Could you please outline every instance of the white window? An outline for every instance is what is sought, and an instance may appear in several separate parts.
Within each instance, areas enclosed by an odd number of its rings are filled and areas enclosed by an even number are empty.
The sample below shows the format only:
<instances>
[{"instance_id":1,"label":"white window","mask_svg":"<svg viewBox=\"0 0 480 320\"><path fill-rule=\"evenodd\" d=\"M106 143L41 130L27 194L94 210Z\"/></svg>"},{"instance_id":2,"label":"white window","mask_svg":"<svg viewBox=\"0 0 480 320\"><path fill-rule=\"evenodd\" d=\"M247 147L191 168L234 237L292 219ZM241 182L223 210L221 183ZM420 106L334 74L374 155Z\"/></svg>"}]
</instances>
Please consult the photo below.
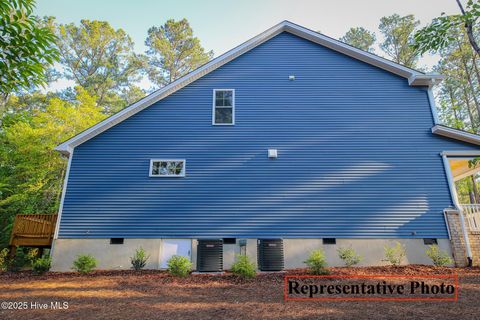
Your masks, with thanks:
<instances>
[{"instance_id":1,"label":"white window","mask_svg":"<svg viewBox=\"0 0 480 320\"><path fill-rule=\"evenodd\" d=\"M185 177L185 166L186 160L160 160L152 159L150 162L150 170L149 177Z\"/></svg>"},{"instance_id":2,"label":"white window","mask_svg":"<svg viewBox=\"0 0 480 320\"><path fill-rule=\"evenodd\" d=\"M213 100L212 125L234 125L235 121L235 89L214 89L213 94Z\"/></svg>"}]
</instances>

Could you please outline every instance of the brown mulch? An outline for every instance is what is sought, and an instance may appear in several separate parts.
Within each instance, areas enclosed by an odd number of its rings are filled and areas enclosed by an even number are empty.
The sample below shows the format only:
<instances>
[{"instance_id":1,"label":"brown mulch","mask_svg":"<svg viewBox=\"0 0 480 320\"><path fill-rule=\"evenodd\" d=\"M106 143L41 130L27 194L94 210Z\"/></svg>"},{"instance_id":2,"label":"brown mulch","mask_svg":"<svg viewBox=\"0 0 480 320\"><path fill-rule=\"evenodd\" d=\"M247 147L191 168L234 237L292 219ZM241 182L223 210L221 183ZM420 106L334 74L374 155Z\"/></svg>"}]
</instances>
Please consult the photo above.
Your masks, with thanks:
<instances>
[{"instance_id":1,"label":"brown mulch","mask_svg":"<svg viewBox=\"0 0 480 320\"><path fill-rule=\"evenodd\" d=\"M266 273L258 275L254 280L244 280L227 273L223 275L191 275L185 278L174 278L162 271L97 271L88 275L81 275L74 273L49 273L38 277L29 272L9 273L0 273L0 301L37 303L68 302L68 309L56 310L41 310L28 308L27 310L0 310L0 319L197 319L373 319L438 319L442 318L475 319L480 316L480 268L436 268L428 266L410 265L412 266L398 267L330 268L331 275L405 275L409 276L458 273L460 281L459 302L437 301L306 301L283 301L283 282L285 273ZM287 274L305 274L305 270L291 270Z\"/></svg>"}]
</instances>

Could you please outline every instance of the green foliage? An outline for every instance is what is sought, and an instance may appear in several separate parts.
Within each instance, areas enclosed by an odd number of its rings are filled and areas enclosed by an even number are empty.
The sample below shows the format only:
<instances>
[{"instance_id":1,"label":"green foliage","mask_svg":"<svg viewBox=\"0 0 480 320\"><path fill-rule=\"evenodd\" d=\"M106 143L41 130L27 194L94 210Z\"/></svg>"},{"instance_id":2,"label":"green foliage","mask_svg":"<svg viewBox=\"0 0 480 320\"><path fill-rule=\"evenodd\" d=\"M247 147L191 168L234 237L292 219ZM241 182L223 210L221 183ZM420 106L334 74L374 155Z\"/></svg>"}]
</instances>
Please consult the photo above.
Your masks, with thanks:
<instances>
[{"instance_id":1,"label":"green foliage","mask_svg":"<svg viewBox=\"0 0 480 320\"><path fill-rule=\"evenodd\" d=\"M37 251L27 248L22 248L20 247L16 249L15 257L7 259L7 263L6 264L7 270L11 272L15 272L19 271L23 268L30 267L34 258L35 258L36 254Z\"/></svg>"},{"instance_id":2,"label":"green foliage","mask_svg":"<svg viewBox=\"0 0 480 320\"><path fill-rule=\"evenodd\" d=\"M97 265L97 260L91 255L79 255L75 261L74 260L72 269L80 273L85 274L91 272Z\"/></svg>"},{"instance_id":3,"label":"green foliage","mask_svg":"<svg viewBox=\"0 0 480 320\"><path fill-rule=\"evenodd\" d=\"M120 29L115 30L108 22L96 20L92 21L83 19L78 26L72 23L60 25L56 28L57 32L61 63L65 66L64 76L68 79L75 81L77 85L82 86L91 95L96 97L99 105L104 108L105 113L112 114L122 109L127 103L120 95L130 90L133 83L139 80L146 62L144 56L135 54L133 50L134 43L124 30ZM146 94L137 87L134 94L142 97Z\"/></svg>"},{"instance_id":4,"label":"green foliage","mask_svg":"<svg viewBox=\"0 0 480 320\"><path fill-rule=\"evenodd\" d=\"M431 23L427 26L423 28L416 32L414 36L415 42L412 46L416 49L422 54L428 51L436 51L443 48L447 47L449 43L455 40L449 31L453 27L454 27L460 23L459 15L446 16L443 12L443 16L433 19Z\"/></svg>"},{"instance_id":5,"label":"green foliage","mask_svg":"<svg viewBox=\"0 0 480 320\"><path fill-rule=\"evenodd\" d=\"M0 2L0 94L3 98L16 91L46 84L46 68L57 60L58 56L58 52L55 46L55 36L48 27L42 26L40 21L36 18L33 12L35 4L34 0L5 0Z\"/></svg>"},{"instance_id":6,"label":"green foliage","mask_svg":"<svg viewBox=\"0 0 480 320\"><path fill-rule=\"evenodd\" d=\"M150 254L149 256L141 246L140 248L136 250L134 255L130 258L131 260L132 268L135 270L139 270L143 269L146 265L148 258L149 260Z\"/></svg>"},{"instance_id":7,"label":"green foliage","mask_svg":"<svg viewBox=\"0 0 480 320\"><path fill-rule=\"evenodd\" d=\"M49 271L51 267L51 259L49 256L45 256L35 260L32 264L32 269L35 274L42 274Z\"/></svg>"},{"instance_id":8,"label":"green foliage","mask_svg":"<svg viewBox=\"0 0 480 320\"><path fill-rule=\"evenodd\" d=\"M394 266L397 266L401 264L403 260L406 255L406 250L405 246L398 242L393 246L388 246L387 244L384 248L385 258L383 261L387 261L388 262Z\"/></svg>"},{"instance_id":9,"label":"green foliage","mask_svg":"<svg viewBox=\"0 0 480 320\"><path fill-rule=\"evenodd\" d=\"M256 275L256 268L254 263L249 260L248 256L240 254L236 255L236 260L232 266L231 269L232 273L239 276L246 278L254 278Z\"/></svg>"},{"instance_id":10,"label":"green foliage","mask_svg":"<svg viewBox=\"0 0 480 320\"><path fill-rule=\"evenodd\" d=\"M442 251L438 246L439 245L430 245L426 251L426 255L430 258L435 266L439 266L440 267L452 264L453 262L449 255L446 251Z\"/></svg>"},{"instance_id":11,"label":"green foliage","mask_svg":"<svg viewBox=\"0 0 480 320\"><path fill-rule=\"evenodd\" d=\"M8 267L9 249L7 248L5 248L0 251L0 271L6 271Z\"/></svg>"},{"instance_id":12,"label":"green foliage","mask_svg":"<svg viewBox=\"0 0 480 320\"><path fill-rule=\"evenodd\" d=\"M375 33L369 31L362 27L352 27L340 40L352 46L365 51L372 52L374 51L373 46L376 40Z\"/></svg>"},{"instance_id":13,"label":"green foliage","mask_svg":"<svg viewBox=\"0 0 480 320\"><path fill-rule=\"evenodd\" d=\"M438 51L448 47L458 39L451 33L452 29L464 28L472 30L472 36L474 37L473 32L480 17L480 3L469 0L464 14L448 15L442 13L440 17L434 18L430 24L415 33L415 39L414 48L416 49L422 54L429 51Z\"/></svg>"},{"instance_id":14,"label":"green foliage","mask_svg":"<svg viewBox=\"0 0 480 320\"><path fill-rule=\"evenodd\" d=\"M50 98L44 110L35 110L32 114L22 113L4 118L2 130L0 130L0 190L0 219L4 225L0 225L0 229L4 230L1 240L4 246L8 243L10 227L15 213L51 213L57 211L61 192L62 181L66 168L66 160L53 147L100 121L105 117L93 98L83 88L78 87L76 93L76 101L69 102L54 98Z\"/></svg>"},{"instance_id":15,"label":"green foliage","mask_svg":"<svg viewBox=\"0 0 480 320\"><path fill-rule=\"evenodd\" d=\"M320 250L315 250L310 254L309 258L305 261L304 262L309 268L310 273L314 274L315 275L319 275L328 274L327 264L325 254L323 250L319 249Z\"/></svg>"},{"instance_id":16,"label":"green foliage","mask_svg":"<svg viewBox=\"0 0 480 320\"><path fill-rule=\"evenodd\" d=\"M381 18L379 28L385 40L380 45L381 49L394 61L398 63L411 68L415 67L419 57L419 53L417 51L412 45L414 42L414 34L415 30L419 25L420 23L413 15L401 16L397 14L393 14L393 15Z\"/></svg>"},{"instance_id":17,"label":"green foliage","mask_svg":"<svg viewBox=\"0 0 480 320\"><path fill-rule=\"evenodd\" d=\"M184 277L188 275L191 270L192 266L192 264L187 257L174 255L168 260L167 265L167 269L170 274L176 276L180 277Z\"/></svg>"},{"instance_id":18,"label":"green foliage","mask_svg":"<svg viewBox=\"0 0 480 320\"><path fill-rule=\"evenodd\" d=\"M362 260L361 256L357 254L353 248L349 247L350 248L339 248L337 251L339 255L340 259L342 259L347 267L350 267L357 264Z\"/></svg>"},{"instance_id":19,"label":"green foliage","mask_svg":"<svg viewBox=\"0 0 480 320\"><path fill-rule=\"evenodd\" d=\"M148 48L147 53L149 66L147 71L150 80L159 86L163 86L177 79L207 62L213 55L212 51L208 52L202 47L198 38L193 36L193 31L189 23L185 18L179 21L169 20L163 25L159 27L151 27L148 31L148 35L145 44Z\"/></svg>"}]
</instances>

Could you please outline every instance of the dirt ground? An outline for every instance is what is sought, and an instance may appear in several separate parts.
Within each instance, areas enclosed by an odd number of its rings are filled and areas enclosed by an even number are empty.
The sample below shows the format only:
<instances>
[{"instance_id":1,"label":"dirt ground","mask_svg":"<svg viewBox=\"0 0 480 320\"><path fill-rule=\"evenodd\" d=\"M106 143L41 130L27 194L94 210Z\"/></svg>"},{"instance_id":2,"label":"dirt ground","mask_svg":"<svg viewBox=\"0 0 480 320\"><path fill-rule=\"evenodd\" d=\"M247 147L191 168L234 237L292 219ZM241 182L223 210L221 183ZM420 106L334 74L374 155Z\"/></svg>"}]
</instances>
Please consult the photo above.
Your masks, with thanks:
<instances>
[{"instance_id":1,"label":"dirt ground","mask_svg":"<svg viewBox=\"0 0 480 320\"><path fill-rule=\"evenodd\" d=\"M460 288L458 301L383 301L379 302L363 301L290 301L284 302L283 295L284 274L261 274L256 279L247 281L239 279L231 275L192 275L184 279L173 278L164 272L156 271L98 271L85 277L74 273L51 273L41 276L36 276L28 272L0 274L0 302L28 302L28 310L0 310L0 319L193 319L352 319L478 319L480 315L480 269L444 268L436 268L424 266L405 266L407 267L331 268L331 274L336 275L360 274L365 275L392 274L398 275L441 274L458 273ZM49 304L53 301L68 302L68 309L46 310L31 309L30 304L33 302ZM288 271L288 274L304 273L304 270Z\"/></svg>"}]
</instances>

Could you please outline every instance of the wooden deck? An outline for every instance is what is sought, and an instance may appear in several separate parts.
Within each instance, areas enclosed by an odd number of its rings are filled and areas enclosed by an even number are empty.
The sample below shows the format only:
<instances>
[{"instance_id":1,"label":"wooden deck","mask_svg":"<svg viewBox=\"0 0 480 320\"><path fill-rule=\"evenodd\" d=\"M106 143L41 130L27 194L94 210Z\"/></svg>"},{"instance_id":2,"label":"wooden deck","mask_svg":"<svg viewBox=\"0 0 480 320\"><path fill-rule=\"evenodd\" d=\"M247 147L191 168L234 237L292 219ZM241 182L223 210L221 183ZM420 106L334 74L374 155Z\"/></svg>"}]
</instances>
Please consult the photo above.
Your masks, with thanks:
<instances>
[{"instance_id":1,"label":"wooden deck","mask_svg":"<svg viewBox=\"0 0 480 320\"><path fill-rule=\"evenodd\" d=\"M58 214L20 214L15 217L15 219L10 240L10 246L16 247L19 246L44 247L50 247L52 243L54 235L57 218Z\"/></svg>"}]
</instances>

